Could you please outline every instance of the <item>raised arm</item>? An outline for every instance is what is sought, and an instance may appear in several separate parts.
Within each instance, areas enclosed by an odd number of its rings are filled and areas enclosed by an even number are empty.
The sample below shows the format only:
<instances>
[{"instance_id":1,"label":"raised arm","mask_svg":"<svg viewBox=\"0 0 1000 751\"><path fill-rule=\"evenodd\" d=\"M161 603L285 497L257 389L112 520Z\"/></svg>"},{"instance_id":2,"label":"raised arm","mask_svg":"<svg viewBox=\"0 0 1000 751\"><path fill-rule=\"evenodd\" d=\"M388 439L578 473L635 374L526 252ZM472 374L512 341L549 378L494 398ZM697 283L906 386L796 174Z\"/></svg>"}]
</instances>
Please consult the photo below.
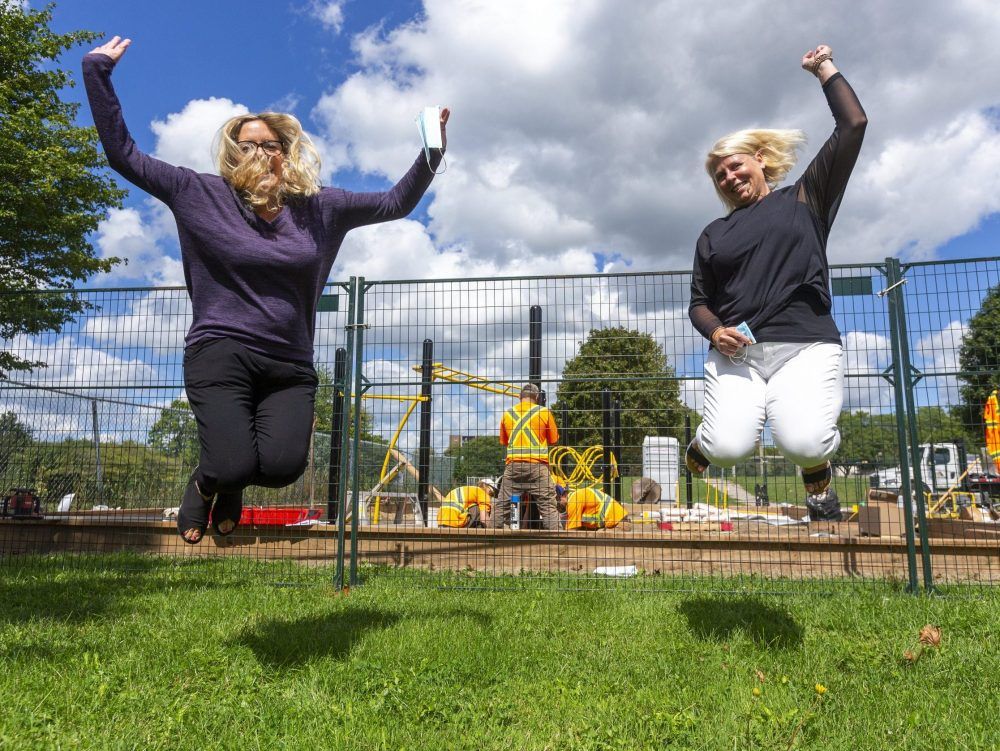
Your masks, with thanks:
<instances>
[{"instance_id":1,"label":"raised arm","mask_svg":"<svg viewBox=\"0 0 1000 751\"><path fill-rule=\"evenodd\" d=\"M405 217L415 208L428 188L441 161L447 145L446 125L450 116L450 112L446 107L441 114L442 141L444 149L430 149L430 159L429 164L422 151L404 176L389 191L357 193L346 191L337 191L339 195L338 208L348 228L388 221Z\"/></svg>"},{"instance_id":2,"label":"raised arm","mask_svg":"<svg viewBox=\"0 0 1000 751\"><path fill-rule=\"evenodd\" d=\"M143 153L134 142L124 121L120 103L111 82L111 72L132 41L115 36L107 43L98 47L84 57L83 62L84 81L94 121L110 166L123 177L143 190L169 204L171 199L177 192L190 172L158 160Z\"/></svg>"},{"instance_id":3,"label":"raised arm","mask_svg":"<svg viewBox=\"0 0 1000 751\"><path fill-rule=\"evenodd\" d=\"M799 200L807 204L824 223L828 233L835 218L848 181L859 154L867 123L867 117L854 91L833 63L831 49L824 44L803 55L802 67L816 75L822 86L835 121L835 129L807 168L800 183Z\"/></svg>"}]
</instances>

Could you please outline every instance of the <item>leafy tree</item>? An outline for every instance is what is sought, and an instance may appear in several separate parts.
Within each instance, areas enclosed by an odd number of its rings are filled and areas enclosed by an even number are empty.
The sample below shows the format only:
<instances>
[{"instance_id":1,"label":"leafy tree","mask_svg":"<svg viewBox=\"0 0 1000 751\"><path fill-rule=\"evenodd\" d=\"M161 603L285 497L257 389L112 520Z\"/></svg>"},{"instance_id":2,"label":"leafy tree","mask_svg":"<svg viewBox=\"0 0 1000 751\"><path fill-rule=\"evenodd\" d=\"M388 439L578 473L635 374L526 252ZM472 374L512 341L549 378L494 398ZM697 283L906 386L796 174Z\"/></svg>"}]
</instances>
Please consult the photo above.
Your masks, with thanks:
<instances>
[{"instance_id":1,"label":"leafy tree","mask_svg":"<svg viewBox=\"0 0 1000 751\"><path fill-rule=\"evenodd\" d=\"M73 85L69 72L55 65L62 51L94 39L97 34L81 31L55 35L49 28L53 6L38 11L22 10L17 2L0 2L0 185L4 185L0 211L0 305L0 338L9 339L19 334L35 334L48 330L57 331L77 314L92 306L66 290L97 272L110 270L120 259L98 259L88 237L110 206L120 206L124 193L101 168L106 164L97 147L96 130L72 125L79 105L60 100L60 89ZM38 362L29 362L7 351L0 351L0 373L45 365Z\"/></svg>"},{"instance_id":2,"label":"leafy tree","mask_svg":"<svg viewBox=\"0 0 1000 751\"><path fill-rule=\"evenodd\" d=\"M841 435L841 443L832 464L846 475L852 466L861 471L870 471L875 468L895 465L898 460L897 434L894 414L871 414L864 411L846 412L841 413L838 423Z\"/></svg>"},{"instance_id":3,"label":"leafy tree","mask_svg":"<svg viewBox=\"0 0 1000 751\"><path fill-rule=\"evenodd\" d=\"M983 408L992 390L1000 386L1000 284L987 291L978 312L970 319L959 355L959 361L962 374L958 378L963 384L960 389L962 404L958 411L958 418L970 431L976 445L983 445L984 439Z\"/></svg>"},{"instance_id":4,"label":"leafy tree","mask_svg":"<svg viewBox=\"0 0 1000 751\"><path fill-rule=\"evenodd\" d=\"M0 474L6 476L8 469L20 453L31 446L33 437L30 428L22 423L14 412L9 411L0 415Z\"/></svg>"},{"instance_id":5,"label":"leafy tree","mask_svg":"<svg viewBox=\"0 0 1000 751\"><path fill-rule=\"evenodd\" d=\"M150 429L148 435L148 444L167 455L181 460L184 466L193 468L198 463L200 448L197 433L197 423L186 399L176 399L162 413Z\"/></svg>"},{"instance_id":6,"label":"leafy tree","mask_svg":"<svg viewBox=\"0 0 1000 751\"><path fill-rule=\"evenodd\" d=\"M497 436L480 436L467 441L460 446L450 447L444 452L445 456L455 457L455 461L452 478L455 482L464 484L467 477L497 476L503 474L505 459L505 448L500 444Z\"/></svg>"},{"instance_id":7,"label":"leafy tree","mask_svg":"<svg viewBox=\"0 0 1000 751\"><path fill-rule=\"evenodd\" d=\"M934 443L951 442L965 437L965 427L962 423L961 418L953 412L939 406L926 406L917 408L917 426L920 443Z\"/></svg>"},{"instance_id":8,"label":"leafy tree","mask_svg":"<svg viewBox=\"0 0 1000 751\"><path fill-rule=\"evenodd\" d=\"M649 334L620 327L591 330L576 356L565 363L556 401L552 406L560 423L563 444L581 448L601 443L602 410L601 390L608 389L621 399L623 455L619 463L641 466L641 447L645 436L672 436L683 442L685 406L680 401L679 385L661 347ZM631 471L622 467L623 474Z\"/></svg>"},{"instance_id":9,"label":"leafy tree","mask_svg":"<svg viewBox=\"0 0 1000 751\"><path fill-rule=\"evenodd\" d=\"M869 471L876 468L898 465L899 460L898 439L895 413L872 414L862 411L842 412L838 424L841 434L841 444L833 461L834 466L845 474L854 466L860 471ZM942 443L964 438L963 424L955 414L939 406L924 406L917 409L917 426L920 443Z\"/></svg>"}]
</instances>

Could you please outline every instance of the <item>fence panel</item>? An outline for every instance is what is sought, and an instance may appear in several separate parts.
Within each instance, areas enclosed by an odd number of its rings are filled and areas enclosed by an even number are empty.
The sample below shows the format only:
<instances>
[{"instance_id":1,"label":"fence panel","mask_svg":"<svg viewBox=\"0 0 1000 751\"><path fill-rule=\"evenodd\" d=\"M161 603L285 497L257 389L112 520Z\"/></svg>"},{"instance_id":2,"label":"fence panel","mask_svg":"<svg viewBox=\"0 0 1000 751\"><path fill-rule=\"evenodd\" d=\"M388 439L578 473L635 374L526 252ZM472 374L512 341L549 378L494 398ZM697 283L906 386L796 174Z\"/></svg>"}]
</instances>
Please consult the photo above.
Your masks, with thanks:
<instances>
[{"instance_id":1,"label":"fence panel","mask_svg":"<svg viewBox=\"0 0 1000 751\"><path fill-rule=\"evenodd\" d=\"M293 581L303 569L299 564L332 565L336 559L335 527L313 523L327 507L330 411L323 406L332 402L332 378L323 373L317 398L319 422L305 473L295 484L281 489L249 488L244 495L244 523L230 539L208 537L196 546L185 545L176 532L176 509L199 456L194 418L183 396L183 338L191 319L186 289L89 290L73 292L87 309L58 333L46 333L5 342L5 349L23 359L47 364L28 371L12 371L0 383L0 486L5 500L0 525L0 565L11 567L35 564L41 554L149 553L175 562L195 558L217 560L219 577L241 570L226 563L234 557L271 561L276 579ZM332 301L336 295L346 303L345 285L331 285L317 323L317 363L333 362L333 348L343 345L346 308ZM43 304L48 293L21 296L23 305Z\"/></svg>"},{"instance_id":2,"label":"fence panel","mask_svg":"<svg viewBox=\"0 0 1000 751\"><path fill-rule=\"evenodd\" d=\"M896 455L894 396L886 371L892 364L891 334L885 299L875 293L885 287L885 266L843 267L835 271L835 314L845 333L845 418L853 427L838 458L836 484L843 513L838 521L808 521L799 471L780 455L767 428L754 457L730 470L711 469L704 478L688 478L681 457L701 407L705 343L688 322L689 273L658 273L568 277L377 282L365 292L364 418L389 445L377 473L374 464L356 493L361 502L356 561L442 574L432 580L440 586L508 586L607 587L624 577L640 577L644 588L684 588L692 577L715 577L724 587L775 587L778 580L807 578L840 583L880 579L908 581L910 569L903 512L893 497L868 502L869 473L892 464ZM518 529L454 527L466 517L441 521L448 494L459 487L466 496L479 479L504 475L504 453L497 436L500 419L527 381L540 384L563 435L551 463L554 478L574 491L596 488L614 497L625 519L601 529L576 528L576 502L564 510L561 530L546 531L534 506L522 507ZM400 461L393 451L421 452L420 411L431 420L422 441L429 456L455 459L451 478L436 477L427 489L386 493L378 483L382 469L420 475L420 466ZM430 365L430 391L422 376ZM583 491L577 502L593 501Z\"/></svg>"},{"instance_id":3,"label":"fence panel","mask_svg":"<svg viewBox=\"0 0 1000 751\"><path fill-rule=\"evenodd\" d=\"M923 510L921 581L925 587L942 589L957 582L995 584L1000 578L1000 469L986 452L984 410L990 394L1000 386L1000 258L964 261L908 264L902 267L911 366L908 387L912 390L914 407L910 414L916 446L912 467L914 500Z\"/></svg>"},{"instance_id":4,"label":"fence panel","mask_svg":"<svg viewBox=\"0 0 1000 751\"><path fill-rule=\"evenodd\" d=\"M887 579L909 587L996 580L998 478L984 453L983 402L998 382L1000 281L997 259L904 265L887 263L833 268L834 314L843 334L845 374L842 444L833 464L842 516L830 521L807 520L801 479L765 429L755 454L733 468L688 478L681 456L701 409L705 343L687 321L688 272L422 281L354 281L330 285L317 320L316 359L321 378L310 463L301 480L283 490L248 489L245 503L261 513L226 544L183 545L169 517L197 460L196 431L183 395L181 362L190 309L184 289L87 290L19 296L18 304L42 304L46 295L74 294L89 307L57 333L23 336L3 344L7 352L48 366L10 373L0 384L0 487L8 508L0 523L0 566L27 565L41 556L131 551L177 561L195 558L217 560L219 576L235 571L234 557L273 561L276 579L296 580L305 567L346 564L337 551L349 553L350 572L338 568L335 581L355 584L372 565L422 572L414 581L442 586L614 587L624 578L644 589L684 588L695 578L711 578L724 588L780 589L785 580L815 579L823 587ZM598 530L600 511L579 505L593 499L584 491L564 511L559 530L541 529L538 498L519 507L518 529L450 527L441 503L452 490L504 475L504 453L497 436L500 419L526 381L539 384L563 434L551 463L555 478L573 491L599 490L615 498ZM916 492L908 511L898 490L910 483ZM899 402L913 399L912 432ZM335 377L337 349L342 349L343 375ZM900 271L906 283L883 293ZM333 436L344 460L334 463ZM339 393L341 422L334 416Z\"/></svg>"}]
</instances>

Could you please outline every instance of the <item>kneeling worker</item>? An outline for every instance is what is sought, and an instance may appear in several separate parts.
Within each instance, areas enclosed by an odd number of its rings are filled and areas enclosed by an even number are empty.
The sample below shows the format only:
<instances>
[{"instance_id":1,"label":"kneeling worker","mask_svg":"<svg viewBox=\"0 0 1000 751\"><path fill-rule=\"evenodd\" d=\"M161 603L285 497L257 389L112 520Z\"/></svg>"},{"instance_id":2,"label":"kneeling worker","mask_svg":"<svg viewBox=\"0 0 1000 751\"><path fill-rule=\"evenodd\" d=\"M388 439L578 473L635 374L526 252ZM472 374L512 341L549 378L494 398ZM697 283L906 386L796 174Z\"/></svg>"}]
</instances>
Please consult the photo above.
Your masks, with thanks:
<instances>
[{"instance_id":1,"label":"kneeling worker","mask_svg":"<svg viewBox=\"0 0 1000 751\"><path fill-rule=\"evenodd\" d=\"M454 489L443 499L438 518L438 526L457 528L483 528L490 518L493 497L497 494L496 486L489 481L485 479L479 482L478 486L463 486Z\"/></svg>"},{"instance_id":2,"label":"kneeling worker","mask_svg":"<svg viewBox=\"0 0 1000 751\"><path fill-rule=\"evenodd\" d=\"M583 488L570 493L563 487L557 484L556 488L559 511L567 513L566 530L583 529L611 529L628 522L628 514L623 506L612 497L595 488Z\"/></svg>"}]
</instances>

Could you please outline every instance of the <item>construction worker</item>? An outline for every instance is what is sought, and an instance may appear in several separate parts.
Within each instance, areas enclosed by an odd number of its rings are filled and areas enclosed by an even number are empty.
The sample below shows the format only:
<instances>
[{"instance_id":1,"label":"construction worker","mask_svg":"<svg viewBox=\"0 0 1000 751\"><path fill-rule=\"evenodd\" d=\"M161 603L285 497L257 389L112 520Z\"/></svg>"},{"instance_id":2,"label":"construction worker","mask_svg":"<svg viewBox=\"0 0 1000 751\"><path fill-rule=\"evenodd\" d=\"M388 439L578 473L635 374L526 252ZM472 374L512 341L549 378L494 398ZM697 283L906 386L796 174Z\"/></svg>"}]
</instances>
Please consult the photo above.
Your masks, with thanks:
<instances>
[{"instance_id":1,"label":"construction worker","mask_svg":"<svg viewBox=\"0 0 1000 751\"><path fill-rule=\"evenodd\" d=\"M438 518L438 525L442 527L463 528L482 528L489 519L492 505L492 500L496 495L496 486L484 478L475 486L463 486L454 489L445 496L440 507Z\"/></svg>"},{"instance_id":2,"label":"construction worker","mask_svg":"<svg viewBox=\"0 0 1000 751\"><path fill-rule=\"evenodd\" d=\"M507 447L506 466L495 508L489 526L493 528L502 528L510 523L510 504L512 495L524 496L528 493L537 505L544 530L560 530L559 515L556 506L555 487L550 474L548 460L549 447L558 441L559 435L555 419L550 410L538 404L540 392L536 385L528 383L521 390L519 403L505 412L501 420L499 437L501 444Z\"/></svg>"},{"instance_id":3,"label":"construction worker","mask_svg":"<svg viewBox=\"0 0 1000 751\"><path fill-rule=\"evenodd\" d=\"M560 512L566 512L566 530L585 529L609 529L614 528L627 521L628 515L624 507L612 497L595 488L582 488L571 493L560 485L556 485L558 508Z\"/></svg>"}]
</instances>

